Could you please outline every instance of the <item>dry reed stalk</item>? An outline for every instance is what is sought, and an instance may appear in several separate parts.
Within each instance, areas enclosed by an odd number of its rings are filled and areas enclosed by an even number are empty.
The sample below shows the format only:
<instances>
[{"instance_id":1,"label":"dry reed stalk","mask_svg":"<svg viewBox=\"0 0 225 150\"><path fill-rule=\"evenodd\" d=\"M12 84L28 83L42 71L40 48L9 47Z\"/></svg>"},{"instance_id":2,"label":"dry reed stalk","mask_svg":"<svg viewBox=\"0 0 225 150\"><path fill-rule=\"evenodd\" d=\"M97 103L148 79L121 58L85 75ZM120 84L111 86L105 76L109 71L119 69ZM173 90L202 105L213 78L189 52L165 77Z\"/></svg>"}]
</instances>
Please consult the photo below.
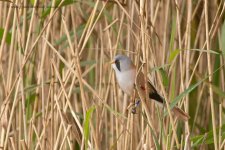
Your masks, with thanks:
<instances>
[{"instance_id":1,"label":"dry reed stalk","mask_svg":"<svg viewBox=\"0 0 225 150\"><path fill-rule=\"evenodd\" d=\"M210 83L209 87L209 91L210 97L209 96L211 108L212 122L213 130L213 134L214 144L215 150L218 150L218 145L216 129L215 115L213 97L213 93L212 88ZM205 18L206 34L206 44L207 50L210 50L209 35L208 18L209 17L208 14L208 1L206 0L204 2ZM209 82L212 82L212 78L211 61L211 57L208 51L207 56L207 60L208 72L210 76L209 77Z\"/></svg>"},{"instance_id":2,"label":"dry reed stalk","mask_svg":"<svg viewBox=\"0 0 225 150\"><path fill-rule=\"evenodd\" d=\"M225 141L222 136L224 132L223 94L225 82L224 75L224 68L223 45L224 38L222 34L224 19L225 2L221 0L217 1L165 1L153 0L129 1L117 0L113 1L97 0L76 1L71 4L68 0L60 1L63 7L49 8L18 8L11 7L23 5L38 6L45 5L51 7L59 4L55 1L44 2L38 1L24 1L16 0L15 2L7 1L0 1L0 59L0 149L119 149L173 149L179 145L179 149L224 149ZM137 114L133 115L126 107L134 101L119 89L112 70L108 63L117 54L129 55L138 68L144 63L143 71L162 95L166 97L166 109L169 113L169 117L164 117L164 112L153 104L144 100L137 109ZM178 121L171 116L168 103L175 99L186 90L196 83L204 79L208 73L210 82L203 81L190 92L186 92L178 102L178 106L189 112L191 119L186 125ZM85 123L90 106L95 108L86 127ZM202 141L198 137L204 137L204 134L209 135ZM86 138L87 128L89 129L88 140ZM145 99L147 93L141 97ZM214 144L207 144L208 140ZM216 129L219 134L216 138ZM219 66L219 71L215 71Z\"/></svg>"}]
</instances>

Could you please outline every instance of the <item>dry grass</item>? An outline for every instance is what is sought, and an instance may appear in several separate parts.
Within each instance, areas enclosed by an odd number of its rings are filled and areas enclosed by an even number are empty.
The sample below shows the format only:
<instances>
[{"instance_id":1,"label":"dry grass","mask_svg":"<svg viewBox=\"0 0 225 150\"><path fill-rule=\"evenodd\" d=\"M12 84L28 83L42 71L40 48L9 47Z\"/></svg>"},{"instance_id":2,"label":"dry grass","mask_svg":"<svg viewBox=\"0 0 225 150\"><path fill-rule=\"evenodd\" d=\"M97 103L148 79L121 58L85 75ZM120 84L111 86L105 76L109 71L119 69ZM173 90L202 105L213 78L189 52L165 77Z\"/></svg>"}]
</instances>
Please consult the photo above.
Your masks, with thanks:
<instances>
[{"instance_id":1,"label":"dry grass","mask_svg":"<svg viewBox=\"0 0 225 150\"><path fill-rule=\"evenodd\" d=\"M202 0L184 1L176 0L172 1L160 0L105 0L88 0L76 1L70 0L36 1L6 1L0 1L0 97L0 149L151 149L225 149L225 126L224 122L225 102L225 74L224 66L225 46L225 0ZM158 90L171 104L168 108L176 104L190 115L189 121L185 123L178 120L170 114L166 116L166 107L163 111L150 101L146 103L144 101L137 109L137 114L132 114L130 109L126 109L133 101L119 89L112 69L108 62L118 53L130 56L139 69L142 65L142 69Z\"/></svg>"}]
</instances>

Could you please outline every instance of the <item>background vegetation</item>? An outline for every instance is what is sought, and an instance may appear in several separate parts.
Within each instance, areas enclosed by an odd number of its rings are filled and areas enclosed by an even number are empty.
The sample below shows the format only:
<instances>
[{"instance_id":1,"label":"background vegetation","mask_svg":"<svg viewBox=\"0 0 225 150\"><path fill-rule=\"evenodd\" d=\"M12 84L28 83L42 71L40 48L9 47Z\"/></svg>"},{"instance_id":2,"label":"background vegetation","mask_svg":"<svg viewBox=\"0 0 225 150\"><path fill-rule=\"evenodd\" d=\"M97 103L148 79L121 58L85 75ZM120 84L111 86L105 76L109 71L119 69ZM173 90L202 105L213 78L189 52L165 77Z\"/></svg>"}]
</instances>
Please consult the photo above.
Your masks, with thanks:
<instances>
[{"instance_id":1,"label":"background vegetation","mask_svg":"<svg viewBox=\"0 0 225 150\"><path fill-rule=\"evenodd\" d=\"M225 49L225 0L194 0L190 1L180 0L95 0L57 0L47 1L29 0L20 1L2 0L0 4L0 126L0 149L147 149L224 149L225 126L224 122L225 105L223 101L225 97L224 59ZM137 109L137 114L133 115L128 107L131 102L131 98L127 96L118 88L112 68L108 63L117 54L125 54L131 57L138 69L144 63L143 70L159 91L172 105L176 104L190 115L189 121L184 123L168 115L151 102L147 102L147 110L143 106L143 102Z\"/></svg>"}]
</instances>

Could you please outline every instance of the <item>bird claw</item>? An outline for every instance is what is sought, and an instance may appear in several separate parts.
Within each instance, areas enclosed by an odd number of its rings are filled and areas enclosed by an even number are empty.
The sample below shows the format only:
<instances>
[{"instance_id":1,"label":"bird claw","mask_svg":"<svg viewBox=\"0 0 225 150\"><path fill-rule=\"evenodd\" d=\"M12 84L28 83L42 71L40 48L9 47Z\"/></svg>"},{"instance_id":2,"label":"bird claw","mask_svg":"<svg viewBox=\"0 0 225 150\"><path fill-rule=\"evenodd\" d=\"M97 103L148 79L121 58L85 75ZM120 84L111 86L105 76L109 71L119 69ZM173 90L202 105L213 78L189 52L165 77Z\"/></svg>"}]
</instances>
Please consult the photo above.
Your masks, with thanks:
<instances>
[{"instance_id":1,"label":"bird claw","mask_svg":"<svg viewBox=\"0 0 225 150\"><path fill-rule=\"evenodd\" d=\"M140 103L142 101L138 100L134 103L135 106L133 107L137 107Z\"/></svg>"},{"instance_id":2,"label":"bird claw","mask_svg":"<svg viewBox=\"0 0 225 150\"><path fill-rule=\"evenodd\" d=\"M134 106L132 108L131 112L132 114L136 114L136 109L139 105L140 104L140 100L138 100L133 104Z\"/></svg>"},{"instance_id":3,"label":"bird claw","mask_svg":"<svg viewBox=\"0 0 225 150\"><path fill-rule=\"evenodd\" d=\"M131 111L132 114L136 114L136 107L133 107Z\"/></svg>"}]
</instances>

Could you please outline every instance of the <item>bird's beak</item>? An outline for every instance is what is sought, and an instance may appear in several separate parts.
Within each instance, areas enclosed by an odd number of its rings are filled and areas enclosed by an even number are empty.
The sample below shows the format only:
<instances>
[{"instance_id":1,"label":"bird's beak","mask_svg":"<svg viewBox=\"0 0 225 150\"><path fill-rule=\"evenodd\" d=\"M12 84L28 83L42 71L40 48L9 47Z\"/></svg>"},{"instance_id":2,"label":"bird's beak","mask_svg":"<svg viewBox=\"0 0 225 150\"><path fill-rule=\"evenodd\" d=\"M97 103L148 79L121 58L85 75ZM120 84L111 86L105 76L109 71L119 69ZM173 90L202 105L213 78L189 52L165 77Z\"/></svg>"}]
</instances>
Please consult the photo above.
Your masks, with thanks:
<instances>
[{"instance_id":1,"label":"bird's beak","mask_svg":"<svg viewBox=\"0 0 225 150\"><path fill-rule=\"evenodd\" d=\"M114 64L115 62L115 60L111 60L113 61L109 62L109 64Z\"/></svg>"}]
</instances>

